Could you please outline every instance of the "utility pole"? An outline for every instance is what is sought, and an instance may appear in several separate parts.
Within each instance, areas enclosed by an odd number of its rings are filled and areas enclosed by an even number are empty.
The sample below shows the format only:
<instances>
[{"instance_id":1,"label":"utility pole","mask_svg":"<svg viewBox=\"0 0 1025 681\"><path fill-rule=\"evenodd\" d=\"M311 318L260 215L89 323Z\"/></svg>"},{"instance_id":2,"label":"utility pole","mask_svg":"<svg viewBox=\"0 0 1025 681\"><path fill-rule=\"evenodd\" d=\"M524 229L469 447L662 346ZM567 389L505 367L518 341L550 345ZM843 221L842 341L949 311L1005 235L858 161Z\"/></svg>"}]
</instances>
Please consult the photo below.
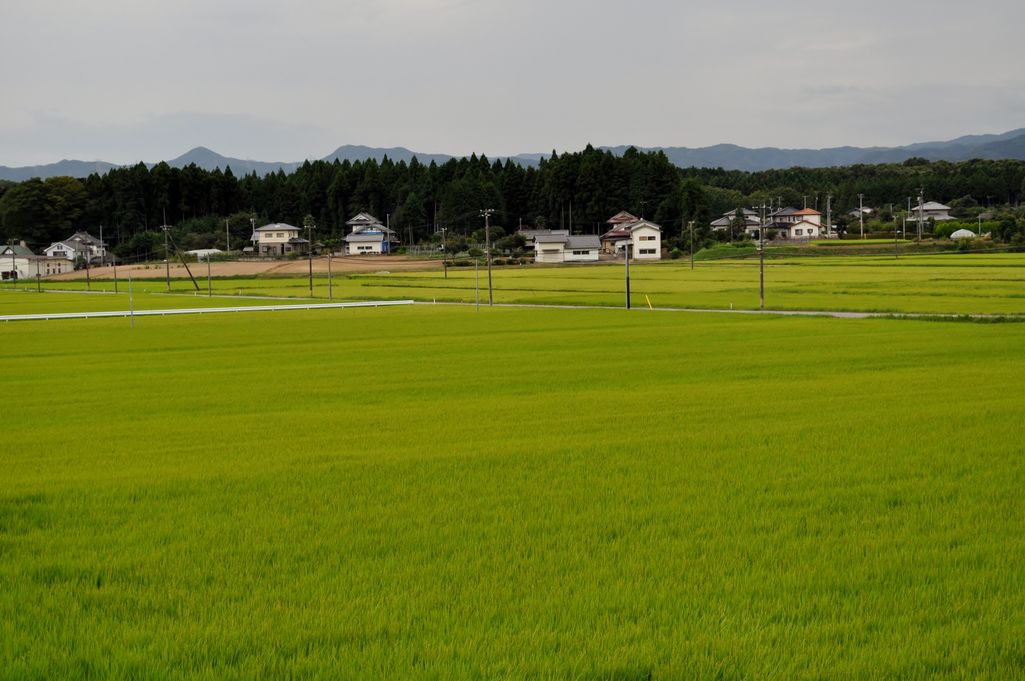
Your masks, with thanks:
<instances>
[{"instance_id":1,"label":"utility pole","mask_svg":"<svg viewBox=\"0 0 1025 681\"><path fill-rule=\"evenodd\" d=\"M439 228L442 233L442 241L443 263L444 277L447 281L448 278L447 271L447 246L446 242L447 232L448 227L443 227Z\"/></svg>"},{"instance_id":2,"label":"utility pole","mask_svg":"<svg viewBox=\"0 0 1025 681\"><path fill-rule=\"evenodd\" d=\"M863 194L859 193L859 214L860 234L860 238L863 239L865 238L864 233L864 217L863 198Z\"/></svg>"},{"instance_id":3,"label":"utility pole","mask_svg":"<svg viewBox=\"0 0 1025 681\"><path fill-rule=\"evenodd\" d=\"M169 292L171 287L170 284L169 256L168 235L168 226L165 221L162 227L164 234L165 262L165 275L167 292Z\"/></svg>"},{"instance_id":4,"label":"utility pole","mask_svg":"<svg viewBox=\"0 0 1025 681\"><path fill-rule=\"evenodd\" d=\"M492 269L492 262L490 240L489 218L495 211L491 208L486 208L480 211L485 220L486 253L488 273L488 301L489 307L493 305Z\"/></svg>"},{"instance_id":5,"label":"utility pole","mask_svg":"<svg viewBox=\"0 0 1025 681\"><path fill-rule=\"evenodd\" d=\"M91 256L91 248L88 244L84 244L85 248L86 273L87 283L87 290L91 290L90 266Z\"/></svg>"},{"instance_id":6,"label":"utility pole","mask_svg":"<svg viewBox=\"0 0 1025 681\"><path fill-rule=\"evenodd\" d=\"M831 193L827 193L827 225L826 229L827 237L831 237L832 232L831 225Z\"/></svg>"},{"instance_id":7,"label":"utility pole","mask_svg":"<svg viewBox=\"0 0 1025 681\"><path fill-rule=\"evenodd\" d=\"M764 261L765 239L765 206L763 202L761 207L760 218L759 241L760 241L759 258L760 290L760 309L764 311Z\"/></svg>"},{"instance_id":8,"label":"utility pole","mask_svg":"<svg viewBox=\"0 0 1025 681\"><path fill-rule=\"evenodd\" d=\"M694 268L694 221L689 221L690 237L690 267L692 271Z\"/></svg>"},{"instance_id":9,"label":"utility pole","mask_svg":"<svg viewBox=\"0 0 1025 681\"><path fill-rule=\"evenodd\" d=\"M225 218L226 240L226 251L230 251L230 238L229 219Z\"/></svg>"},{"instance_id":10,"label":"utility pole","mask_svg":"<svg viewBox=\"0 0 1025 681\"><path fill-rule=\"evenodd\" d=\"M329 300L333 300L332 275L332 254L330 248L327 257L328 279L328 284Z\"/></svg>"},{"instance_id":11,"label":"utility pole","mask_svg":"<svg viewBox=\"0 0 1025 681\"><path fill-rule=\"evenodd\" d=\"M118 280L116 266L116 256L112 254L111 257L113 269L114 287L114 291L116 295L118 292Z\"/></svg>"},{"instance_id":12,"label":"utility pole","mask_svg":"<svg viewBox=\"0 0 1025 681\"><path fill-rule=\"evenodd\" d=\"M475 274L475 303L476 311L479 312L480 303L479 284L479 258L474 258Z\"/></svg>"},{"instance_id":13,"label":"utility pole","mask_svg":"<svg viewBox=\"0 0 1025 681\"><path fill-rule=\"evenodd\" d=\"M207 266L208 272L208 297L212 297L211 267L211 263L210 254L208 253L206 258L208 267Z\"/></svg>"},{"instance_id":14,"label":"utility pole","mask_svg":"<svg viewBox=\"0 0 1025 681\"><path fill-rule=\"evenodd\" d=\"M308 235L308 262L309 284L309 294L312 299L313 296L313 282L312 267L313 249L312 232L315 227L313 220L311 216L307 216L304 220Z\"/></svg>"},{"instance_id":15,"label":"utility pole","mask_svg":"<svg viewBox=\"0 0 1025 681\"><path fill-rule=\"evenodd\" d=\"M131 270L129 270L128 277L128 289L129 301L130 323L130 327L134 329L134 314L133 291L131 274Z\"/></svg>"},{"instance_id":16,"label":"utility pole","mask_svg":"<svg viewBox=\"0 0 1025 681\"><path fill-rule=\"evenodd\" d=\"M627 242L624 246L625 277L626 305L627 310L631 309L630 280L629 268L630 250L631 243Z\"/></svg>"}]
</instances>

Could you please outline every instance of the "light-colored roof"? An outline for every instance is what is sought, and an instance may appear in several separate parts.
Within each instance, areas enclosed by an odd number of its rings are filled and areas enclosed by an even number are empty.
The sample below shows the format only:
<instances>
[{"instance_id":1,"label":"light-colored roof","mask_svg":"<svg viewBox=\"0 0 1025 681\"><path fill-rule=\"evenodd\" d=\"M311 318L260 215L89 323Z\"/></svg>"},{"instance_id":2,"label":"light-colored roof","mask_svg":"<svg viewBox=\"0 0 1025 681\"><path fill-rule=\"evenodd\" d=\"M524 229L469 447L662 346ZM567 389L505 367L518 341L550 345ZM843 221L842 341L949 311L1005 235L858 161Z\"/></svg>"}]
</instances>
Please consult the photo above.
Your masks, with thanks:
<instances>
[{"instance_id":1,"label":"light-colored roof","mask_svg":"<svg viewBox=\"0 0 1025 681\"><path fill-rule=\"evenodd\" d=\"M368 233L352 233L344 237L344 241L348 243L361 242L380 242L384 241L385 235L381 232L372 232Z\"/></svg>"},{"instance_id":2,"label":"light-colored roof","mask_svg":"<svg viewBox=\"0 0 1025 681\"><path fill-rule=\"evenodd\" d=\"M920 205L917 205L911 210L916 211L920 209L924 210L939 211L948 211L952 208L943 204L934 201L930 201Z\"/></svg>"},{"instance_id":3,"label":"light-colored roof","mask_svg":"<svg viewBox=\"0 0 1025 681\"><path fill-rule=\"evenodd\" d=\"M360 212L346 222L346 225L354 226L361 225L381 225L380 220L374 216L366 212Z\"/></svg>"},{"instance_id":4,"label":"light-colored roof","mask_svg":"<svg viewBox=\"0 0 1025 681\"><path fill-rule=\"evenodd\" d=\"M973 238L977 236L975 233L967 229L960 229L955 231L951 234L950 239L958 240L957 239Z\"/></svg>"},{"instance_id":5,"label":"light-colored roof","mask_svg":"<svg viewBox=\"0 0 1025 681\"><path fill-rule=\"evenodd\" d=\"M300 230L301 228L284 223L271 223L255 229L255 232L285 231L291 230L296 231Z\"/></svg>"}]
</instances>

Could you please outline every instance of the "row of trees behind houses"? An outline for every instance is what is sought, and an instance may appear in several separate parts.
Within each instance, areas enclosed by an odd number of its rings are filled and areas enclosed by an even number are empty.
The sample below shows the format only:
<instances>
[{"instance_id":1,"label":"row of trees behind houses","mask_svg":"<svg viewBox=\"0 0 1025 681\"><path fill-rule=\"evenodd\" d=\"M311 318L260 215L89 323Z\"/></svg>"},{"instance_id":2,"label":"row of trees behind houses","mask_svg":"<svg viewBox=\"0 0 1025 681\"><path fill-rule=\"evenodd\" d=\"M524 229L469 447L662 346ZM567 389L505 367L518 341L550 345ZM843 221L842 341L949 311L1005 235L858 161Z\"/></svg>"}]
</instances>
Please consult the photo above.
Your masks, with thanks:
<instances>
[{"instance_id":1,"label":"row of trees behind houses","mask_svg":"<svg viewBox=\"0 0 1025 681\"><path fill-rule=\"evenodd\" d=\"M177 240L187 247L240 246L248 244L251 221L303 224L304 216L312 216L318 228L314 238L328 242L345 234L345 221L360 210L388 220L405 242L422 242L445 226L453 235L481 228L480 208L495 208L493 223L511 231L519 225L570 228L576 233L601 233L607 218L622 209L660 222L669 241L681 235L687 223L694 220L701 238L707 237L709 221L738 207L773 203L800 207L815 202L822 211L829 193L835 215L858 205L858 193L871 205L901 207L923 187L927 199L965 206L1018 205L1025 190L1025 161L928 162L919 158L896 164L817 169L797 168L759 172L674 167L662 153L628 150L622 157L589 146L581 152L554 154L534 168L473 156L440 164L380 162L307 162L291 174L234 176L230 168L207 171L193 165L178 169L161 162L152 167L140 164L81 179L62 177L0 184L0 240L24 239L37 248L66 237L77 228L95 232L104 225L104 237L122 257L142 257L155 250L161 224L174 224ZM1024 222L1010 231L1025 232Z\"/></svg>"}]
</instances>

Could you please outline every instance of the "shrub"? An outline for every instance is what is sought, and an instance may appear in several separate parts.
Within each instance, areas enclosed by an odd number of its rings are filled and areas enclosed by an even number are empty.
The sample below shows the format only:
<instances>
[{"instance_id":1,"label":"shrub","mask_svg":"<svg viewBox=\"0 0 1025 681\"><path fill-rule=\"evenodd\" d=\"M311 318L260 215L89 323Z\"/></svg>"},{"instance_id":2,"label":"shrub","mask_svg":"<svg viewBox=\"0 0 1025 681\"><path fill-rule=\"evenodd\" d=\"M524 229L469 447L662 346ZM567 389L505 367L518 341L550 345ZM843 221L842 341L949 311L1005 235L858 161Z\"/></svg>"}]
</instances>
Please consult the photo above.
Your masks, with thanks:
<instances>
[{"instance_id":1,"label":"shrub","mask_svg":"<svg viewBox=\"0 0 1025 681\"><path fill-rule=\"evenodd\" d=\"M673 248L670 252L670 258L675 260L683 256L683 252L678 248Z\"/></svg>"},{"instance_id":2,"label":"shrub","mask_svg":"<svg viewBox=\"0 0 1025 681\"><path fill-rule=\"evenodd\" d=\"M471 261L460 259L461 260L456 260L452 262L452 266L457 267L466 267L472 265Z\"/></svg>"}]
</instances>

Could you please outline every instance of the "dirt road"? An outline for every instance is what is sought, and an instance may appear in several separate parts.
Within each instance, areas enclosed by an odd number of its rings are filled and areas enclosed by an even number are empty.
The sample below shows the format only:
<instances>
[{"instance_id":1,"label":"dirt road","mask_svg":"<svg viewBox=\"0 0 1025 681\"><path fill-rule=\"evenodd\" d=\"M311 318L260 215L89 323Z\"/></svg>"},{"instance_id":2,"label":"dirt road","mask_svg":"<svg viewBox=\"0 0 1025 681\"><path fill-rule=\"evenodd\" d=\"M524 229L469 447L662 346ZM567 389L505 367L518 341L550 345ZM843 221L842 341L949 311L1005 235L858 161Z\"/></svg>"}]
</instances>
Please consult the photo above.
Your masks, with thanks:
<instances>
[{"instance_id":1,"label":"dirt road","mask_svg":"<svg viewBox=\"0 0 1025 681\"><path fill-rule=\"evenodd\" d=\"M331 267L333 272L342 274L442 269L442 261L409 258L404 256L344 256L332 258ZM307 259L286 260L211 262L211 276L303 275L307 273L309 265ZM164 276L165 268L163 263L136 265L117 265L117 278L126 278L129 272L136 278L155 278ZM113 266L91 267L89 277L100 279L113 278ZM83 269L46 278L51 281L84 279L87 272ZM313 272L322 274L328 271L327 257L313 258ZM184 266L179 262L171 262L171 275L174 279L188 276ZM207 262L188 263L195 276L207 276Z\"/></svg>"}]
</instances>

